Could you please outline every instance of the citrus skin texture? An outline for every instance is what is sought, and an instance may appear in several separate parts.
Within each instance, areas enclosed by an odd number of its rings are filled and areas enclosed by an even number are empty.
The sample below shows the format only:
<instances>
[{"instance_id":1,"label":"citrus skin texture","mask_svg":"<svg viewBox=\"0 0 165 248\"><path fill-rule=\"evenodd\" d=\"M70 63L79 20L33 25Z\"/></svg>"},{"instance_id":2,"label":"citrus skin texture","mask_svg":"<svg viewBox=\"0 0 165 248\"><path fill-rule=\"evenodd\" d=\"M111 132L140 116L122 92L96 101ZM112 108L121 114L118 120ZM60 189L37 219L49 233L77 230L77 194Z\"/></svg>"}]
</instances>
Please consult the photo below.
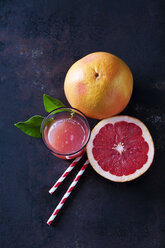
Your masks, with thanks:
<instances>
[{"instance_id":1,"label":"citrus skin texture","mask_svg":"<svg viewBox=\"0 0 165 248\"><path fill-rule=\"evenodd\" d=\"M71 106L78 109L84 113L88 117L98 119L102 119L110 117L119 113L126 107L131 97L133 88L133 77L131 72L129 68L126 63L114 55L104 52L96 52L86 56L74 63L68 71L65 78L64 87L64 91L67 99Z\"/></svg>"},{"instance_id":2,"label":"citrus skin texture","mask_svg":"<svg viewBox=\"0 0 165 248\"><path fill-rule=\"evenodd\" d=\"M154 156L154 144L151 136L146 126L139 120L135 118L128 116L116 116L114 117L108 118L101 121L95 126L91 133L91 136L86 149L88 158L90 163L95 171L102 176L112 181L119 182L124 182L132 180L140 176L147 171L152 163Z\"/></svg>"}]
</instances>

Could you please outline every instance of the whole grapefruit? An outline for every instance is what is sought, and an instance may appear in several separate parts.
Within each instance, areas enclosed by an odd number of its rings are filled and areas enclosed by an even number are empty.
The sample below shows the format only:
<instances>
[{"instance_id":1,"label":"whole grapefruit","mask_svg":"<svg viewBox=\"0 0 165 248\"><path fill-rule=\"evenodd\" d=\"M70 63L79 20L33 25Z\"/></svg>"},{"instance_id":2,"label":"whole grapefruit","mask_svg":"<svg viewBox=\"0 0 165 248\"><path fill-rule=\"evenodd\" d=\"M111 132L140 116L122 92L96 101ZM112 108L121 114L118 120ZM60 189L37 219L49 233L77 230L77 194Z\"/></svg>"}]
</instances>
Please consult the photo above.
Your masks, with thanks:
<instances>
[{"instance_id":1,"label":"whole grapefruit","mask_svg":"<svg viewBox=\"0 0 165 248\"><path fill-rule=\"evenodd\" d=\"M64 87L65 94L67 99L71 106L80 110L87 116L91 118L100 119L107 118L117 114L121 112L127 105L130 99L132 93L133 87L133 77L131 72L129 68L126 63L116 56L106 52L96 52L88 55L75 62L68 71L65 78Z\"/></svg>"}]
</instances>

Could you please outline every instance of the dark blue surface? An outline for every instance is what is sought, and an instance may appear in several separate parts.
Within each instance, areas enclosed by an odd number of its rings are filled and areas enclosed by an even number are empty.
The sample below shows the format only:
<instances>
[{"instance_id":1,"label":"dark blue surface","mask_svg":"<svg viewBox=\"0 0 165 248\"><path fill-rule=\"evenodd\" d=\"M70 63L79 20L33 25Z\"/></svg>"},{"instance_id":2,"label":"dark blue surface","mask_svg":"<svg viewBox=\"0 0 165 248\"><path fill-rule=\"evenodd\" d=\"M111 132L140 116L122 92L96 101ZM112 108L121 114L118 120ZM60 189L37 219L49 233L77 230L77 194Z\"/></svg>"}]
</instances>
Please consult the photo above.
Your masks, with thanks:
<instances>
[{"instance_id":1,"label":"dark blue surface","mask_svg":"<svg viewBox=\"0 0 165 248\"><path fill-rule=\"evenodd\" d=\"M1 130L0 141L0 247L5 248L98 248L102 247L121 248L165 248L165 243L165 144L165 74L164 70L165 58L164 46L165 42L165 9L164 0L108 1L79 1L13 0L0 0L0 93L1 119L0 126ZM64 96L63 83L67 70L78 59L93 51L106 51L115 54L124 60L130 67L134 76L134 91L130 103L123 113L139 118L147 125L154 139L156 151L154 162L146 174L132 182L120 184L111 182L97 175L93 169L89 167L56 219L52 227L46 226L46 221L59 201L80 167L79 165L54 196L50 196L47 191L70 163L54 157L46 150L40 139L34 139L25 135L13 126L15 122L26 119L35 114L45 114L42 102L42 94L46 93L61 100L69 106ZM97 124L97 120L89 120L91 127Z\"/></svg>"}]
</instances>

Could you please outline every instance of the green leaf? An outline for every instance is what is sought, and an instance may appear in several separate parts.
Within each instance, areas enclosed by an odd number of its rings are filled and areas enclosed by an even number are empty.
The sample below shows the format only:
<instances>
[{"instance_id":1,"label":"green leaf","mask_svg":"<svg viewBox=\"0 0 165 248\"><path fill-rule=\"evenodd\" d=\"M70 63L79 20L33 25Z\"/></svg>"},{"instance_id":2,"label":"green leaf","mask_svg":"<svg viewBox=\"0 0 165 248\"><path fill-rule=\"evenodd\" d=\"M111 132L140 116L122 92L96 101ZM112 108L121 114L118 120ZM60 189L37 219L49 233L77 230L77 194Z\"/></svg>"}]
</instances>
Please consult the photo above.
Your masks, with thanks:
<instances>
[{"instance_id":1,"label":"green leaf","mask_svg":"<svg viewBox=\"0 0 165 248\"><path fill-rule=\"evenodd\" d=\"M66 106L59 100L51 97L45 94L43 96L43 101L45 109L48 113L52 111L57 108L64 107Z\"/></svg>"},{"instance_id":2,"label":"green leaf","mask_svg":"<svg viewBox=\"0 0 165 248\"><path fill-rule=\"evenodd\" d=\"M15 124L13 124L23 132L30 136L38 138L42 137L41 136L40 129L42 122L44 118L45 117L43 117L39 115L36 115L32 117L31 118L24 122L19 122Z\"/></svg>"},{"instance_id":3,"label":"green leaf","mask_svg":"<svg viewBox=\"0 0 165 248\"><path fill-rule=\"evenodd\" d=\"M71 114L71 120L74 116L74 115L76 112L72 110L70 116Z\"/></svg>"}]
</instances>

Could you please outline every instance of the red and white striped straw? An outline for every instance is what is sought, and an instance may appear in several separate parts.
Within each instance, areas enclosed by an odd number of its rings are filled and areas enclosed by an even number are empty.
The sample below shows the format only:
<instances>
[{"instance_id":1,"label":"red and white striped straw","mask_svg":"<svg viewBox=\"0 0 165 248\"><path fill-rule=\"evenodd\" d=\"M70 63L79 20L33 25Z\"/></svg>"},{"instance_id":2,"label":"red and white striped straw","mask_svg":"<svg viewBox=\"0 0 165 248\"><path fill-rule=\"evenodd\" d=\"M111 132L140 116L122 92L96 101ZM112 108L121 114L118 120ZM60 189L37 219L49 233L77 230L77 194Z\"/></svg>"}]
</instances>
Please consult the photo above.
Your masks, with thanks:
<instances>
[{"instance_id":1,"label":"red and white striped straw","mask_svg":"<svg viewBox=\"0 0 165 248\"><path fill-rule=\"evenodd\" d=\"M78 162L82 157L83 156L78 156L80 157L77 157L65 171L62 175L57 181L54 185L49 191L50 194L53 194L55 191L64 180L72 170Z\"/></svg>"},{"instance_id":2,"label":"red and white striped straw","mask_svg":"<svg viewBox=\"0 0 165 248\"><path fill-rule=\"evenodd\" d=\"M87 167L89 163L89 161L87 160L82 167L75 178L72 183L69 187L68 189L59 203L50 217L47 222L48 225L51 225L52 222L55 218L62 207L63 206L65 202L68 198L74 188L78 182L80 178L84 172Z\"/></svg>"}]
</instances>

